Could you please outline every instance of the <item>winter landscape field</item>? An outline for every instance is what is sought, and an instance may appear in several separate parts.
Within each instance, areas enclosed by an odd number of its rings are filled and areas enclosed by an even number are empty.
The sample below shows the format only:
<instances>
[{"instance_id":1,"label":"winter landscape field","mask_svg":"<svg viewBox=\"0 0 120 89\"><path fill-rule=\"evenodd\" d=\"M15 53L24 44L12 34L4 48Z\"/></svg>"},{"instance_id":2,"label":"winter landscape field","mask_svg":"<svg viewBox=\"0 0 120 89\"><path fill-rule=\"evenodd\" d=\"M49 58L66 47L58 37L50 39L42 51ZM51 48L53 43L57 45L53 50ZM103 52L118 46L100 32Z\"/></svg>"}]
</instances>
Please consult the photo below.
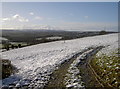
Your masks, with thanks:
<instances>
[{"instance_id":1,"label":"winter landscape field","mask_svg":"<svg viewBox=\"0 0 120 89\"><path fill-rule=\"evenodd\" d=\"M11 51L2 52L2 59L9 59L13 65L17 68L18 71L7 78L3 79L2 83L3 85L3 87L26 87L43 88L48 82L50 78L52 73L56 70L59 69L59 66L66 61L67 61L75 55L81 52L83 52L83 53L78 56L71 64L71 66L67 70L73 73L70 75L66 73L68 77L68 75L72 77L72 76L77 78L73 78L70 83L70 80L69 82L64 84L64 87L85 87L85 85L80 83L83 82L80 75L77 77L76 73L80 74L79 70L77 67L77 65L81 62L82 58L86 55L90 55L90 51L91 53L97 47L103 46L104 48L96 54L99 56L101 55L101 52L104 52L104 54L111 55L109 52L113 52L118 49L118 34L116 33L117 34L112 34L104 35L89 37L82 38L71 40L62 41L58 41L47 43L40 44L17 49L9 50ZM119 67L118 66L118 64L114 64L115 68ZM109 61L107 61L108 66L109 65ZM104 61L104 59L101 59L101 61ZM110 61L116 61L114 60L110 59L112 60ZM74 81L78 81L79 82L74 82ZM84 50L88 50L86 51L84 52ZM64 81L66 81L66 82L70 79Z\"/></svg>"},{"instance_id":2,"label":"winter landscape field","mask_svg":"<svg viewBox=\"0 0 120 89\"><path fill-rule=\"evenodd\" d=\"M65 2L61 0L23 0L24 2L17 0L11 0L15 2L8 2L8 0L1 0L6 2L0 3L0 38L0 88L3 89L120 89L120 54L119 35L120 35L119 31L120 29L118 25L120 6L120 2L115 2L115 0L104 0L106 1L101 0L97 0L97 2L94 0L77 0L66 0Z\"/></svg>"}]
</instances>

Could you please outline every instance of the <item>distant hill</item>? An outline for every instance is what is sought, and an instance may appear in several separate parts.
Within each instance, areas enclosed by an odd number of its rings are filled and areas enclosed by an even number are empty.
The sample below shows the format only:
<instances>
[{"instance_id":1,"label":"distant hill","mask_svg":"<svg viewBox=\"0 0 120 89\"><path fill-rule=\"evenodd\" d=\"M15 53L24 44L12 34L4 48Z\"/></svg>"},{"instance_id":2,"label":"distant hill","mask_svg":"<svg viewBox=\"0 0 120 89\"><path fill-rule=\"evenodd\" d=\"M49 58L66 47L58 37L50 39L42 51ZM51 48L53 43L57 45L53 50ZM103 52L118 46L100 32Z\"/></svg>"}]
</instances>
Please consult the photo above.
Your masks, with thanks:
<instances>
[{"instance_id":1,"label":"distant hill","mask_svg":"<svg viewBox=\"0 0 120 89\"><path fill-rule=\"evenodd\" d=\"M70 31L56 30L37 30L29 29L19 30L15 29L17 30L2 30L2 35L0 35L0 36L4 37L13 42L31 42L35 41L36 38L41 38L50 37L54 37L58 36L56 37L60 37L64 38L62 40L74 39L83 37L92 36L99 35L100 32L95 31L89 32L91 31L87 32L75 31ZM114 33L112 32L106 32L106 34L110 33Z\"/></svg>"}]
</instances>

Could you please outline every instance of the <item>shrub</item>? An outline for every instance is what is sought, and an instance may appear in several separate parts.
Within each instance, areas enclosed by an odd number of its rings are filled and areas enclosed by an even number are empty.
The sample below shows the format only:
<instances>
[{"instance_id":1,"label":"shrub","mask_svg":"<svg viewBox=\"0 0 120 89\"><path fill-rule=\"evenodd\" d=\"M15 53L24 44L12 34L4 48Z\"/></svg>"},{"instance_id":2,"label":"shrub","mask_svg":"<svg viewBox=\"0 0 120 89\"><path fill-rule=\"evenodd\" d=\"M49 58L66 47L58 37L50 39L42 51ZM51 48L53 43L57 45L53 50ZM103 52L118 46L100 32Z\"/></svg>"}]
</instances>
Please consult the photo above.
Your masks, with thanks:
<instances>
[{"instance_id":1,"label":"shrub","mask_svg":"<svg viewBox=\"0 0 120 89\"><path fill-rule=\"evenodd\" d=\"M104 31L100 31L99 34L99 35L103 35L107 33L107 32L103 30Z\"/></svg>"},{"instance_id":2,"label":"shrub","mask_svg":"<svg viewBox=\"0 0 120 89\"><path fill-rule=\"evenodd\" d=\"M14 45L11 45L11 48L14 49Z\"/></svg>"},{"instance_id":3,"label":"shrub","mask_svg":"<svg viewBox=\"0 0 120 89\"><path fill-rule=\"evenodd\" d=\"M2 72L2 77L0 79L3 79L8 77L15 72L15 67L12 65L10 60L6 59L0 59L0 64L1 64L0 68L1 66L0 70L1 68L0 72Z\"/></svg>"},{"instance_id":4,"label":"shrub","mask_svg":"<svg viewBox=\"0 0 120 89\"><path fill-rule=\"evenodd\" d=\"M18 44L18 47L21 48L21 44Z\"/></svg>"}]
</instances>

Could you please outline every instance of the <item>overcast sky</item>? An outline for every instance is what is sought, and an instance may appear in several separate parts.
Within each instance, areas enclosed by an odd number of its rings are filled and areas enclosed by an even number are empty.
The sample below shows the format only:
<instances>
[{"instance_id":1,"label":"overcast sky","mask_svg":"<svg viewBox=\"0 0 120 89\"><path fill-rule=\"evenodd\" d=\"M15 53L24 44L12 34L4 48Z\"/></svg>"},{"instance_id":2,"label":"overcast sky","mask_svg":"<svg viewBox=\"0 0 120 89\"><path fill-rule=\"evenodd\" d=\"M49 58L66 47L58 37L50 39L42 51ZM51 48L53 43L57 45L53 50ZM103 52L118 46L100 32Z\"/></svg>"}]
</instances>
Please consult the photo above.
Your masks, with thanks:
<instances>
[{"instance_id":1,"label":"overcast sky","mask_svg":"<svg viewBox=\"0 0 120 89\"><path fill-rule=\"evenodd\" d=\"M3 3L2 4L2 16L0 19L2 22L2 27L0 27L0 28L9 29L43 29L68 30L90 31L101 30L117 31L118 19L118 3L116 2L5 2Z\"/></svg>"}]
</instances>

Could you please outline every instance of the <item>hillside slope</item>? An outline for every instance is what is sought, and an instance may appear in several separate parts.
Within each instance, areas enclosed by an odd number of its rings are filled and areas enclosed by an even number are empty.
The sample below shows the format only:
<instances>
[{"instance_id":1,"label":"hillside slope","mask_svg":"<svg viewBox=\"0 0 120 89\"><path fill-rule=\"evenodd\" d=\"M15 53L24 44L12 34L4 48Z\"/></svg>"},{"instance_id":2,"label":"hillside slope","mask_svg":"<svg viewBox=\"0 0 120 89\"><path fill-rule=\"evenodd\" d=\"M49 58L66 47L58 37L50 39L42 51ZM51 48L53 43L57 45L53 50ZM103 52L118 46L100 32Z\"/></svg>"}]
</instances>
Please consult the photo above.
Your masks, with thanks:
<instances>
[{"instance_id":1,"label":"hillside slope","mask_svg":"<svg viewBox=\"0 0 120 89\"><path fill-rule=\"evenodd\" d=\"M12 64L16 67L18 68L18 72L15 74L10 76L10 77L3 80L3 85L7 85L12 83L16 84L16 86L28 84L32 81L37 80L39 79L41 83L42 81L43 83L42 87L49 79L49 74L51 74L57 67L59 65L63 62L71 57L75 54L83 50L89 48L87 47L98 46L106 46L117 42L118 40L118 34L108 34L110 35L105 35L90 37L88 37L77 39L72 40L60 41L53 42L40 44L32 46L24 47L25 48L16 49L8 51L2 53L2 59L7 59L11 60Z\"/></svg>"}]
</instances>

